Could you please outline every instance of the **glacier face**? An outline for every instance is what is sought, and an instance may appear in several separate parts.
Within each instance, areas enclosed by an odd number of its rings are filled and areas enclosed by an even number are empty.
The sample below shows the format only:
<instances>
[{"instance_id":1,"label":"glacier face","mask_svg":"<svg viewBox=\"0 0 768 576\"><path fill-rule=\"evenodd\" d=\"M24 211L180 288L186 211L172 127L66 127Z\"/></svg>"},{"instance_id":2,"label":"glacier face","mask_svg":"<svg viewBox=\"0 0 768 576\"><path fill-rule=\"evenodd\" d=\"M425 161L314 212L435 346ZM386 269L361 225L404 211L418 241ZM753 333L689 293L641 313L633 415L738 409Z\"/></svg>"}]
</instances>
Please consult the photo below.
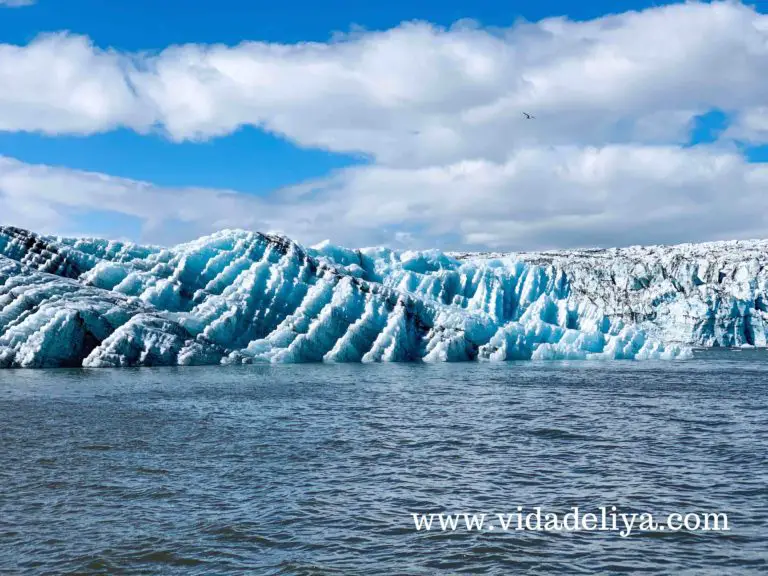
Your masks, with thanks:
<instances>
[{"instance_id":1,"label":"glacier face","mask_svg":"<svg viewBox=\"0 0 768 576\"><path fill-rule=\"evenodd\" d=\"M283 237L240 231L223 231L171 249L92 239L45 237L18 228L0 227L0 367L201 365L225 363L330 361L334 362L685 358L693 346L765 346L768 317L766 258L768 242L762 241L543 253L485 254L397 251L381 248L350 250L325 243L308 249Z\"/></svg>"}]
</instances>

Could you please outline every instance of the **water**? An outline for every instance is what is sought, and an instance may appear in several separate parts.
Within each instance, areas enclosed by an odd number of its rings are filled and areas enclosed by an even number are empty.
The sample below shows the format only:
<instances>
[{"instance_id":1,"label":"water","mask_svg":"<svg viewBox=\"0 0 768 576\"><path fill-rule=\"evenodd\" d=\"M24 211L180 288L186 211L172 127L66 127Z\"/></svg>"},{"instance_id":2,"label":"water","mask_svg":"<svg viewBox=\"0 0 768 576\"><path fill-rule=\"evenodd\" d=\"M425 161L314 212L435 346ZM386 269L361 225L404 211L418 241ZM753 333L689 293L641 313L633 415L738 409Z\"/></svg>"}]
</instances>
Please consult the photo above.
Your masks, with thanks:
<instances>
[{"instance_id":1,"label":"water","mask_svg":"<svg viewBox=\"0 0 768 576\"><path fill-rule=\"evenodd\" d=\"M126 370L0 371L0 573L292 574L583 573L765 574L768 526L768 352L725 352L676 363L451 364L447 365L319 365ZM637 512L716 511L729 514L731 532L635 534L623 539L616 532L416 532L410 512L514 512L517 505L566 512L575 504L586 511L604 505Z\"/></svg>"}]
</instances>

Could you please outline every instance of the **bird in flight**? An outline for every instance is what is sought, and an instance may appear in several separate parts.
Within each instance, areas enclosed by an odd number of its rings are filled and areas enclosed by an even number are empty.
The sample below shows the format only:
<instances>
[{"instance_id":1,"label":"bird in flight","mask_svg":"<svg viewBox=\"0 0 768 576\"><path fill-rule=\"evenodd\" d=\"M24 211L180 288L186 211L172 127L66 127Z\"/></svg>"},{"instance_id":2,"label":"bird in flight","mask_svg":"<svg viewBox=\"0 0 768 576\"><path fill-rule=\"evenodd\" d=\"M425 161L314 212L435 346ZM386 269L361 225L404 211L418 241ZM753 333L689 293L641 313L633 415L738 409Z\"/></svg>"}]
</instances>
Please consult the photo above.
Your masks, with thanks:
<instances>
[{"instance_id":1,"label":"bird in flight","mask_svg":"<svg viewBox=\"0 0 768 576\"><path fill-rule=\"evenodd\" d=\"M535 119L535 117L530 114L526 113L527 112L522 112L526 119Z\"/></svg>"}]
</instances>

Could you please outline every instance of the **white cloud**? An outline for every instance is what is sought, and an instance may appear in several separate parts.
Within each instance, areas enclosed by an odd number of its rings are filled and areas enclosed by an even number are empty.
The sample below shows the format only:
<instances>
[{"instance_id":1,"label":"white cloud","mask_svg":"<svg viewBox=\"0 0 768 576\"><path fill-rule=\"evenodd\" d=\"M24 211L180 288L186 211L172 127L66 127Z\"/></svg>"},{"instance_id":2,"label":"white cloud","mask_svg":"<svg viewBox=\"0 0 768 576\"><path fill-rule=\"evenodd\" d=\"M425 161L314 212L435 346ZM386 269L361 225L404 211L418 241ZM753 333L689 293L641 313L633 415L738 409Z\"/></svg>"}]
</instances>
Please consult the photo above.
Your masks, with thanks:
<instances>
[{"instance_id":1,"label":"white cloud","mask_svg":"<svg viewBox=\"0 0 768 576\"><path fill-rule=\"evenodd\" d=\"M264 204L256 198L230 191L187 188L163 188L144 182L58 167L26 164L10 158L0 156L0 212L4 224L12 224L52 233L69 231L72 222L79 216L94 212L112 212L138 219L144 226L146 240L162 242L165 225L176 229L166 236L169 241L177 241L183 237L229 227L261 229L269 227L268 222L260 219L266 212Z\"/></svg>"},{"instance_id":2,"label":"white cloud","mask_svg":"<svg viewBox=\"0 0 768 576\"><path fill-rule=\"evenodd\" d=\"M768 143L768 107L764 106L757 106L759 107L748 108L742 111L738 116L734 124L730 126L726 132L727 137L745 141L755 144L759 144Z\"/></svg>"},{"instance_id":3,"label":"white cloud","mask_svg":"<svg viewBox=\"0 0 768 576\"><path fill-rule=\"evenodd\" d=\"M174 139L199 139L228 134L245 124L259 126L287 136L301 145L367 153L388 164L421 165L474 157L499 158L518 145L582 143L596 145L619 141L679 142L684 139L692 116L714 106L732 111L761 105L768 100L768 18L743 5L729 2L709 4L685 3L580 22L554 18L494 32L464 25L445 30L423 23L411 23L383 32L357 32L332 42L283 45L252 42L232 47L217 45L176 45L156 54L122 54L94 47L86 38L65 34L41 37L25 47L3 45L0 49L0 81L9 88L0 99L0 129L90 133L121 125L144 131L156 124ZM538 122L524 122L520 111L535 111Z\"/></svg>"},{"instance_id":4,"label":"white cloud","mask_svg":"<svg viewBox=\"0 0 768 576\"><path fill-rule=\"evenodd\" d=\"M326 219L334 221L326 234L363 227L372 230L388 230L398 226L414 234L414 243L427 247L435 238L457 236L454 242L481 247L524 249L689 241L717 238L740 238L768 235L768 197L764 191L768 181L768 167L746 163L741 156L718 149L623 145L599 148L561 147L538 147L519 150L500 163L485 161L466 161L443 166L413 169L378 166L349 169L324 184L310 198L296 202L297 209L315 216L304 228L293 227L295 235L306 235L324 227Z\"/></svg>"},{"instance_id":5,"label":"white cloud","mask_svg":"<svg viewBox=\"0 0 768 576\"><path fill-rule=\"evenodd\" d=\"M462 246L521 249L691 241L724 238L745 238L768 235L768 194L768 166L747 163L738 155L715 149L682 149L670 146L611 146L602 148L540 147L520 150L502 163L479 160L426 168L360 167L344 170L328 179L277 192L266 198L228 191L162 188L140 182L46 166L32 166L6 158L0 160L0 220L52 233L70 232L74 217L96 209L133 216L144 223L144 242L175 242L226 227L280 231L308 244L327 238L346 245L369 245L383 242L418 247L437 245L450 249Z\"/></svg>"},{"instance_id":6,"label":"white cloud","mask_svg":"<svg viewBox=\"0 0 768 576\"><path fill-rule=\"evenodd\" d=\"M123 53L96 47L86 38L65 33L40 37L26 46L0 46L0 130L88 134L121 126L144 132L157 129L176 141L220 137L248 124L282 135L301 146L367 154L372 162L259 200L251 196L207 190L173 190L55 168L25 165L6 159L0 167L0 202L6 215L50 229L63 228L59 215L101 206L150 222L168 222L169 238L226 225L281 229L309 243L326 237L349 244L381 242L415 245L443 242L510 248L691 240L767 235L761 189L766 183L766 167L747 164L728 142L729 137L768 143L765 107L768 95L768 17L734 1L707 4L686 3L577 22L559 17L494 31L463 23L446 30L424 23L408 23L384 32L357 31L327 43L172 46L158 53ZM715 147L684 149L696 115L719 107L735 120ZM536 120L524 121L521 111L534 112ZM148 237L163 228L149 226ZM137 206L139 197L152 209Z\"/></svg>"},{"instance_id":7,"label":"white cloud","mask_svg":"<svg viewBox=\"0 0 768 576\"><path fill-rule=\"evenodd\" d=\"M152 122L152 115L146 106L133 92L126 74L133 64L129 59L112 51L98 50L87 38L60 33L42 36L28 46L0 45L0 85L4 86L0 93L0 131L37 131L49 134L75 133L80 134L94 133L125 125L147 129Z\"/></svg>"}]
</instances>

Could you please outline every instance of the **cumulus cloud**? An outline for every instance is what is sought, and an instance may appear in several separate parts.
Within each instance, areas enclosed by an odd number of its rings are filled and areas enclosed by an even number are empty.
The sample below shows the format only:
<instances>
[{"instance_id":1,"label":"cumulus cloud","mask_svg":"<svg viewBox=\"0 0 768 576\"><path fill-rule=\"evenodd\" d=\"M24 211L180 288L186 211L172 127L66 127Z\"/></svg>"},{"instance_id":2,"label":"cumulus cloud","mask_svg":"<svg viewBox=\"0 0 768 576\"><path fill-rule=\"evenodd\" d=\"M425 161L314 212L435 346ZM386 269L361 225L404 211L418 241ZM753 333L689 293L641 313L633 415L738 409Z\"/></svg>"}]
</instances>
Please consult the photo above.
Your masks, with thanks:
<instances>
[{"instance_id":1,"label":"cumulus cloud","mask_svg":"<svg viewBox=\"0 0 768 576\"><path fill-rule=\"evenodd\" d=\"M726 136L731 138L745 141L754 144L761 144L768 143L768 107L762 106L744 109L738 116L736 120L727 130Z\"/></svg>"},{"instance_id":2,"label":"cumulus cloud","mask_svg":"<svg viewBox=\"0 0 768 576\"><path fill-rule=\"evenodd\" d=\"M356 31L324 43L173 46L156 53L124 53L94 46L87 38L65 33L43 36L24 46L0 45L0 126L0 130L87 134L125 127L141 132L158 131L175 141L220 138L247 124L278 134L301 146L365 155L371 162L261 199L244 194L206 190L173 190L50 167L28 166L6 159L0 170L0 202L40 203L39 218L52 205L87 211L90 201L110 201L112 209L148 221L172 221L202 229L223 225L279 228L308 242L327 237L337 242L518 248L663 242L766 235L760 187L766 184L765 167L746 163L729 141L767 142L768 17L736 2L678 4L580 22L558 17L491 30L464 22L447 29L420 22L406 23L385 32ZM714 108L723 110L732 122L716 145L685 148L696 117ZM147 199L158 198L158 211L128 206L136 189ZM524 120L522 111L535 113L536 121ZM32 192L46 180L49 192ZM22 179L30 184L24 193L17 192ZM220 193L229 199L216 208Z\"/></svg>"},{"instance_id":3,"label":"cumulus cloud","mask_svg":"<svg viewBox=\"0 0 768 576\"><path fill-rule=\"evenodd\" d=\"M502 163L479 160L426 168L360 167L348 169L326 179L283 190L264 198L222 190L162 188L145 183L53 167L28 165L8 158L0 159L0 213L18 223L51 233L68 232L66 226L74 216L97 209L134 216L144 223L143 242L176 242L229 226L281 232L309 244L328 238L340 243L359 246L388 242L416 247L524 249L647 243L667 243L762 236L766 233L768 166L746 163L741 156L716 149L620 145L600 148L531 148L518 151Z\"/></svg>"},{"instance_id":4,"label":"cumulus cloud","mask_svg":"<svg viewBox=\"0 0 768 576\"><path fill-rule=\"evenodd\" d=\"M27 164L11 158L0 156L0 213L4 222L52 233L67 231L73 220L93 212L106 213L112 212L137 219L142 223L145 233L144 239L150 241L161 239L177 241L184 237L230 227L262 229L269 227L268 222L259 218L268 212L257 198L231 191L188 188L161 188L145 182L59 167ZM163 228L170 225L176 229L168 234Z\"/></svg>"},{"instance_id":5,"label":"cumulus cloud","mask_svg":"<svg viewBox=\"0 0 768 576\"><path fill-rule=\"evenodd\" d=\"M133 91L127 74L133 64L130 59L113 51L97 49L87 38L60 33L42 36L27 46L0 44L0 85L4 86L0 93L0 131L36 131L51 135L60 134L89 134L129 125L139 130L148 129L154 119L151 112Z\"/></svg>"},{"instance_id":6,"label":"cumulus cloud","mask_svg":"<svg viewBox=\"0 0 768 576\"><path fill-rule=\"evenodd\" d=\"M156 54L121 54L95 47L86 38L65 34L43 36L25 46L3 45L0 51L0 79L10 88L0 103L0 129L90 133L120 125L144 131L156 126L174 140L203 139L227 134L246 124L280 133L301 145L367 153L384 163L434 163L474 157L500 157L517 145L584 143L592 145L621 141L678 142L685 138L692 117L713 107L734 111L762 105L768 100L768 83L763 72L768 64L768 18L743 5L728 2L711 4L685 3L580 22L559 18L519 24L505 30L489 30L461 24L446 30L426 23L408 23L384 32L357 32L326 43L275 44L248 42L235 46L193 44L170 47ZM522 121L521 110L535 111L538 123Z\"/></svg>"}]
</instances>

